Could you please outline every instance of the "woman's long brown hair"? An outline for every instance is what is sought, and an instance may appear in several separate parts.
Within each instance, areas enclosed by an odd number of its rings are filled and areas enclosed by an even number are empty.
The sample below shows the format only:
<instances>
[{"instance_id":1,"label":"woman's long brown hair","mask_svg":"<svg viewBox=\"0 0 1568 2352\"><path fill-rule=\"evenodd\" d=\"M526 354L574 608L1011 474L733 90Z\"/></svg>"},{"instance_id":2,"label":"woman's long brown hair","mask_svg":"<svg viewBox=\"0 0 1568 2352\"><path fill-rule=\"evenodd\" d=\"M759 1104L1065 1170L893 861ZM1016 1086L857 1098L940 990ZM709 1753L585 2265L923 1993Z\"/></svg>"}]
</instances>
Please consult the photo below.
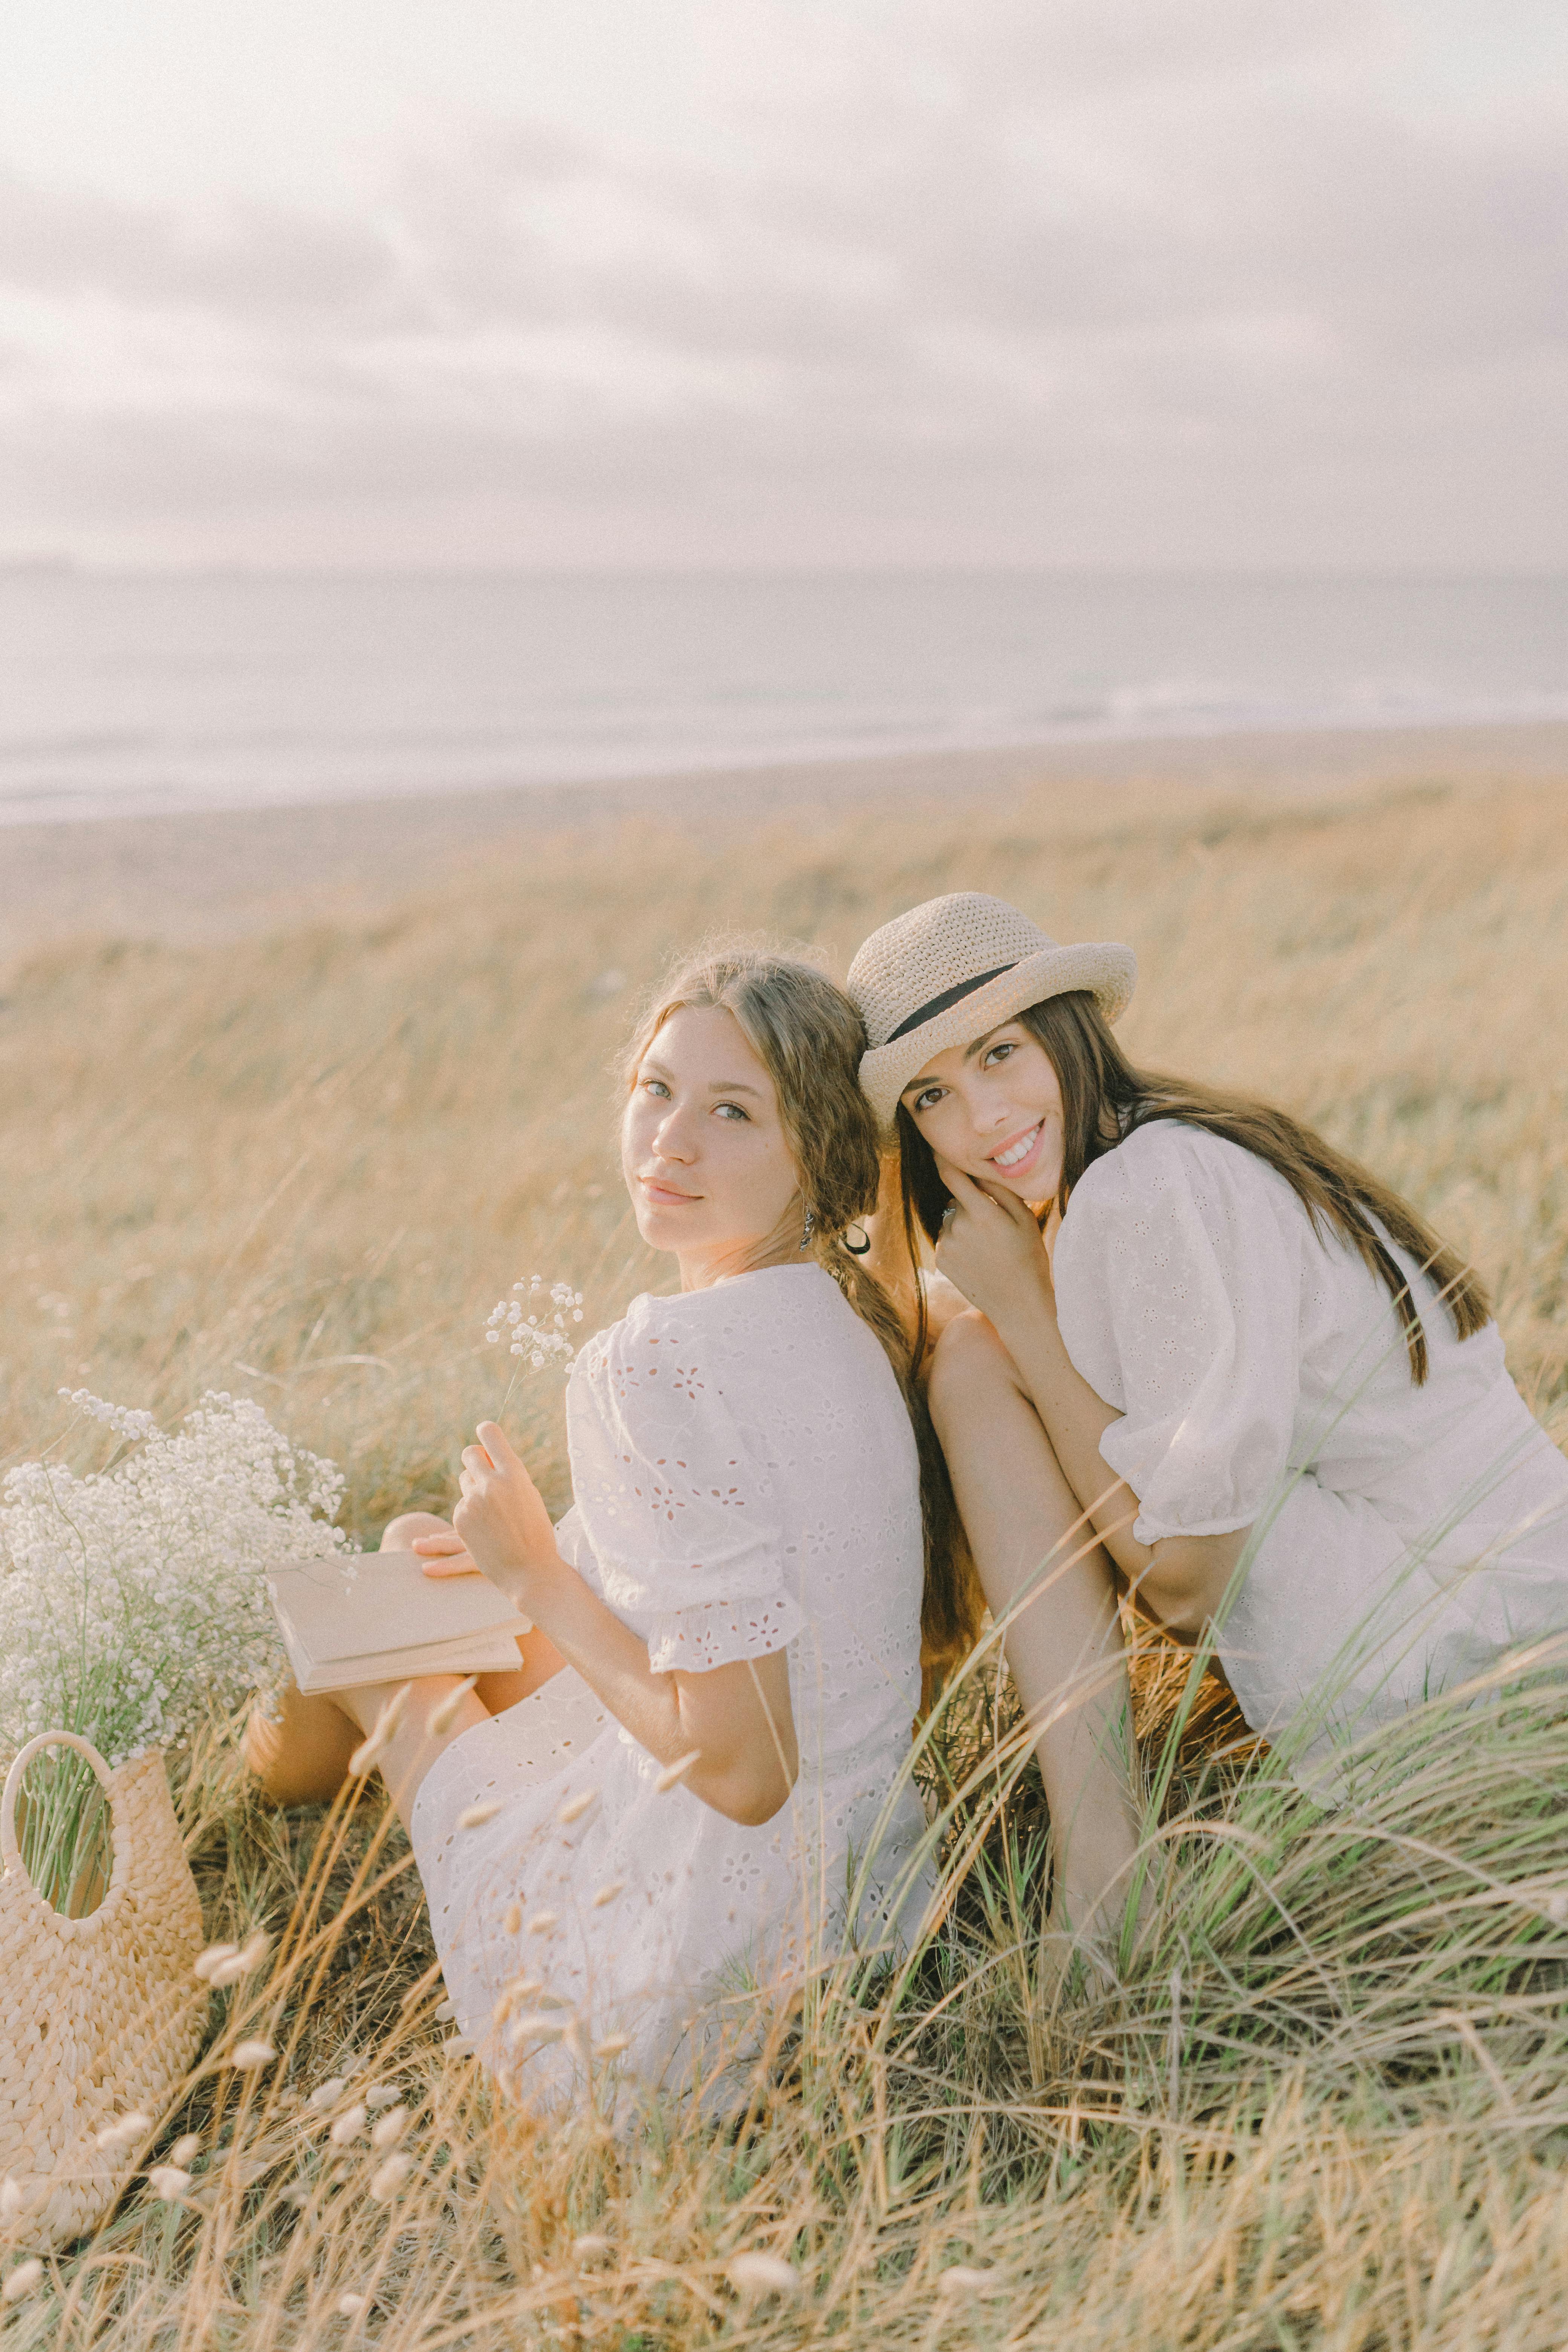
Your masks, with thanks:
<instances>
[{"instance_id":1,"label":"woman's long brown hair","mask_svg":"<svg viewBox=\"0 0 1568 2352\"><path fill-rule=\"evenodd\" d=\"M1434 1285L1460 1339L1477 1334L1490 1318L1489 1299L1479 1277L1398 1194L1307 1127L1276 1107L1176 1076L1137 1069L1127 1060L1091 994L1077 991L1049 998L1016 1016L1046 1050L1059 1080L1063 1109L1063 1160L1057 1205L1063 1211L1085 1170L1144 1124L1162 1119L1180 1121L1239 1146L1275 1170L1290 1185L1321 1239L1332 1234L1351 1247L1388 1291L1404 1329L1413 1384L1425 1382L1429 1366L1426 1329L1407 1280L1388 1245L1390 1242L1415 1259ZM904 1225L913 1258L917 1225L934 1243L949 1200L931 1150L902 1102L897 1113Z\"/></svg>"}]
</instances>

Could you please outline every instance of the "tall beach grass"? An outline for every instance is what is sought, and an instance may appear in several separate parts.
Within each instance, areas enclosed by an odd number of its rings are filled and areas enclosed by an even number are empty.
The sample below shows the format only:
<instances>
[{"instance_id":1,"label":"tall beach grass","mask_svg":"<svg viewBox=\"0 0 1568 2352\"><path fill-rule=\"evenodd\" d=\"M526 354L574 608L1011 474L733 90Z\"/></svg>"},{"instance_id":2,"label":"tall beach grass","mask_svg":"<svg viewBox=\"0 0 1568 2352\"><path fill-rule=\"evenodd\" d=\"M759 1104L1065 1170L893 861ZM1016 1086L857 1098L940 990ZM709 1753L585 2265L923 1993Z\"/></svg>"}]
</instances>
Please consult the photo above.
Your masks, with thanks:
<instances>
[{"instance_id":1,"label":"tall beach grass","mask_svg":"<svg viewBox=\"0 0 1568 2352\"><path fill-rule=\"evenodd\" d=\"M495 2104L437 2018L441 1994L406 1845L372 1795L326 1815L258 1809L221 1726L179 1765L181 1809L215 1939L266 1924L278 1940L265 1968L214 1998L210 2049L96 2242L52 2261L2 2320L17 2347L841 2343L847 2346L1557 2347L1568 2246L1568 1718L1549 1675L1520 1677L1479 1710L1444 1700L1369 1746L1343 1808L1313 1808L1206 1690L1169 1759L1181 1665L1156 1652L1139 1669L1157 1925L1121 1986L1041 1977L1045 1822L1002 1680L984 1660L931 1730L920 1769L963 1874L944 1927L911 1971L831 1971L781 2027L739 2126L655 2115L629 2137L591 2113L531 2125ZM0 1016L0 1459L93 1446L56 1393L82 1384L170 1420L211 1387L255 1395L289 1435L345 1468L345 1522L367 1543L397 1508L448 1504L457 1451L512 1368L482 1337L489 1306L530 1272L584 1290L590 1329L668 1271L640 1250L617 1187L609 1058L668 953L720 922L817 943L838 971L868 928L931 890L978 886L1017 898L1058 936L1131 940L1143 974L1126 1031L1139 1059L1258 1088L1301 1112L1411 1194L1492 1283L1516 1377L1561 1442L1568 1402L1567 834L1556 789L1453 793L1437 784L1380 800L1298 805L1016 793L955 811L868 809L703 845L650 824L541 841L529 859L475 866L383 920L323 924L198 950L83 940L6 974ZM565 1502L559 1374L521 1381L506 1412L555 1505ZM411 2111L396 2147L341 2126L383 2084ZM144 2167L193 2130L204 2144L178 2198L150 2194ZM25 2215L0 2220L6 2270L33 2251ZM224 2062L258 2034L279 2054L254 2074Z\"/></svg>"}]
</instances>

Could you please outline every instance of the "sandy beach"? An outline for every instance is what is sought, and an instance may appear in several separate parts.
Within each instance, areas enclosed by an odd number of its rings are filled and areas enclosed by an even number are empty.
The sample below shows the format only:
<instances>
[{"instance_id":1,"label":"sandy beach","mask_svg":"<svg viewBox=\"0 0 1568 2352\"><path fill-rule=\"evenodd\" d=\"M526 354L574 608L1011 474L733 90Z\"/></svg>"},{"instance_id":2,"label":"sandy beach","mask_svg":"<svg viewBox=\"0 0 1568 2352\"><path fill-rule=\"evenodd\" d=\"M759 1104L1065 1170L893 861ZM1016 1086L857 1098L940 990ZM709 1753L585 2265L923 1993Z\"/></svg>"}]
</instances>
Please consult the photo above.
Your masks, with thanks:
<instances>
[{"instance_id":1,"label":"sandy beach","mask_svg":"<svg viewBox=\"0 0 1568 2352\"><path fill-rule=\"evenodd\" d=\"M988 803L994 814L1043 801L1054 833L1097 829L1113 796L1118 824L1141 806L1166 810L1173 794L1188 808L1201 795L1353 796L1432 785L1471 790L1509 782L1568 782L1568 724L1526 724L1167 737L900 756L648 778L639 782L527 787L275 808L26 824L0 828L0 961L9 961L58 940L104 936L192 942L260 934L316 919L374 914L469 868L522 857L532 844L647 821L690 828L717 846L765 824L813 832L849 811L935 814L957 803Z\"/></svg>"}]
</instances>

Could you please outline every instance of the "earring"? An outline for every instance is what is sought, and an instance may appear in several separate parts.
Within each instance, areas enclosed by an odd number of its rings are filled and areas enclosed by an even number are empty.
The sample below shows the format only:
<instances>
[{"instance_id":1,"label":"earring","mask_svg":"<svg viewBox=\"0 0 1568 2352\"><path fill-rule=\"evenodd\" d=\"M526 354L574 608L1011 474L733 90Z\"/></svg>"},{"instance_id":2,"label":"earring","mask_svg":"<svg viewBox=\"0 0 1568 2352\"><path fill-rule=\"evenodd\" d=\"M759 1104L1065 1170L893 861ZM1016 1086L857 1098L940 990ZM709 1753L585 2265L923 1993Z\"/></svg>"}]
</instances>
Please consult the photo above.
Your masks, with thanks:
<instances>
[{"instance_id":1,"label":"earring","mask_svg":"<svg viewBox=\"0 0 1568 2352\"><path fill-rule=\"evenodd\" d=\"M808 1205L805 1210L803 1236L800 1247L802 1254L810 1248L813 1236L815 1222L814 1211Z\"/></svg>"},{"instance_id":2,"label":"earring","mask_svg":"<svg viewBox=\"0 0 1568 2352\"><path fill-rule=\"evenodd\" d=\"M863 1224L847 1229L842 1244L849 1254L860 1258L869 1254L871 1247L871 1238ZM849 1238L852 1232L858 1232L858 1240Z\"/></svg>"}]
</instances>

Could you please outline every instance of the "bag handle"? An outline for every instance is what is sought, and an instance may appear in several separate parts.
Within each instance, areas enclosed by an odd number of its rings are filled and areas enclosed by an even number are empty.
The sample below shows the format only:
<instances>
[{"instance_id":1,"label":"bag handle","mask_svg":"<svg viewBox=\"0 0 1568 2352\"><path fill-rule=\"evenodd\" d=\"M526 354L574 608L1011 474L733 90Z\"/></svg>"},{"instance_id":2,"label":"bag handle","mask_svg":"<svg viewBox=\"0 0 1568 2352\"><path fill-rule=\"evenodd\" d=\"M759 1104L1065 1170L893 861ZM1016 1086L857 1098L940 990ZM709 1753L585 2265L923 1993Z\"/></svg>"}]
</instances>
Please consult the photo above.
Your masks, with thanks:
<instances>
[{"instance_id":1,"label":"bag handle","mask_svg":"<svg viewBox=\"0 0 1568 2352\"><path fill-rule=\"evenodd\" d=\"M0 1797L0 1860L7 1874L14 1873L30 1887L33 1884L24 1864L16 1835L16 1807L26 1767L37 1753L52 1746L68 1746L85 1758L108 1797L112 1801L113 1791L110 1769L97 1748L83 1737L61 1728L38 1734L23 1747L11 1764ZM111 1801L110 1817L113 1865L104 1899L105 1903L129 1874L132 1862L130 1828Z\"/></svg>"}]
</instances>

